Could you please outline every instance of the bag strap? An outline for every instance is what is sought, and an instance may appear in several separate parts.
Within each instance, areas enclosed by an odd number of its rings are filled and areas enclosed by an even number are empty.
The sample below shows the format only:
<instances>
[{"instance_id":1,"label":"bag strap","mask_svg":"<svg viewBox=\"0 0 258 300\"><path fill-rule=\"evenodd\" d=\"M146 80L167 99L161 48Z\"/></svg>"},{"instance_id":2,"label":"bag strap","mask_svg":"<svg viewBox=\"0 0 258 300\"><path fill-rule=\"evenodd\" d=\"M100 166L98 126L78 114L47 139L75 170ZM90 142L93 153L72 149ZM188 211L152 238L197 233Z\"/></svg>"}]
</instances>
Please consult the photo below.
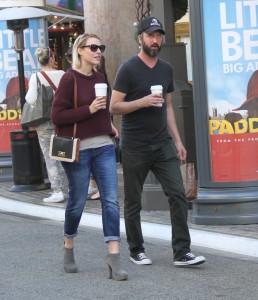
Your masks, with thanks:
<instances>
[{"instance_id":1,"label":"bag strap","mask_svg":"<svg viewBox=\"0 0 258 300\"><path fill-rule=\"evenodd\" d=\"M37 83L37 87L38 89L41 85L41 83L37 73L36 74Z\"/></svg>"},{"instance_id":2,"label":"bag strap","mask_svg":"<svg viewBox=\"0 0 258 300\"><path fill-rule=\"evenodd\" d=\"M43 71L39 72L43 75L55 92L57 89L57 88L47 74Z\"/></svg>"},{"instance_id":3,"label":"bag strap","mask_svg":"<svg viewBox=\"0 0 258 300\"><path fill-rule=\"evenodd\" d=\"M74 78L74 108L77 108L77 83L76 78L74 74L72 74ZM73 135L74 139L76 137L77 127L77 123L78 122L74 123Z\"/></svg>"},{"instance_id":4,"label":"bag strap","mask_svg":"<svg viewBox=\"0 0 258 300\"><path fill-rule=\"evenodd\" d=\"M74 104L74 108L77 108L77 83L76 78L74 74L72 74L74 78L74 98L73 96ZM74 123L73 130L73 138L77 137L76 136L77 128L77 123L78 122ZM57 125L55 128L55 133L57 136L59 131Z\"/></svg>"}]
</instances>

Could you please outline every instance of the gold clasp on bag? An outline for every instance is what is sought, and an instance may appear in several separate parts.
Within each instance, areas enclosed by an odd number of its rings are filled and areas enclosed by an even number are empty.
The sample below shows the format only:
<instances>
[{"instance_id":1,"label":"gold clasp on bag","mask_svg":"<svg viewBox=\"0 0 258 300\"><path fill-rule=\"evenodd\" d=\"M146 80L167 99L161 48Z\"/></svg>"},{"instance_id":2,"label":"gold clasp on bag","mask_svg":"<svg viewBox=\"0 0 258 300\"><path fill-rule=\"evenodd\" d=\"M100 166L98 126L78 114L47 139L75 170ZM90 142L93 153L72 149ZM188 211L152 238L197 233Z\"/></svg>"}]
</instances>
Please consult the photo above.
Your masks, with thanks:
<instances>
[{"instance_id":1,"label":"gold clasp on bag","mask_svg":"<svg viewBox=\"0 0 258 300\"><path fill-rule=\"evenodd\" d=\"M65 157L65 152L61 151L58 151L58 156L61 157Z\"/></svg>"}]
</instances>

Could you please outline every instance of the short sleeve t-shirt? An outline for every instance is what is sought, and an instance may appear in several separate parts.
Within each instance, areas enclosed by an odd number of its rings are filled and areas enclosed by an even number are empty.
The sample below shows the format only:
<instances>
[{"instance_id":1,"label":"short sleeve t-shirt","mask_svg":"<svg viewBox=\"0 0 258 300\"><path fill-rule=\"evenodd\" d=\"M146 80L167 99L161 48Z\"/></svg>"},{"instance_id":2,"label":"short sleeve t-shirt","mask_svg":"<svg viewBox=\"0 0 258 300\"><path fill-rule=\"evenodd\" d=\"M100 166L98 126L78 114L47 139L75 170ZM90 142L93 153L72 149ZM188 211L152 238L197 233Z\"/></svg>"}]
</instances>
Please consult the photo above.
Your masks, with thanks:
<instances>
[{"instance_id":1,"label":"short sleeve t-shirt","mask_svg":"<svg viewBox=\"0 0 258 300\"><path fill-rule=\"evenodd\" d=\"M150 94L151 93L150 88L153 85L163 85L163 97L165 98L166 94L173 92L174 88L173 83L173 70L170 64L160 59L157 62L153 68L149 68L138 56L134 56L122 64L118 70L113 88L115 90L126 94L125 101L131 101L139 99ZM162 107L152 107L142 108L136 111L126 114L122 116L121 139L121 146L140 147L147 145L154 145L170 138L167 128L167 114L166 103L164 103Z\"/></svg>"}]
</instances>

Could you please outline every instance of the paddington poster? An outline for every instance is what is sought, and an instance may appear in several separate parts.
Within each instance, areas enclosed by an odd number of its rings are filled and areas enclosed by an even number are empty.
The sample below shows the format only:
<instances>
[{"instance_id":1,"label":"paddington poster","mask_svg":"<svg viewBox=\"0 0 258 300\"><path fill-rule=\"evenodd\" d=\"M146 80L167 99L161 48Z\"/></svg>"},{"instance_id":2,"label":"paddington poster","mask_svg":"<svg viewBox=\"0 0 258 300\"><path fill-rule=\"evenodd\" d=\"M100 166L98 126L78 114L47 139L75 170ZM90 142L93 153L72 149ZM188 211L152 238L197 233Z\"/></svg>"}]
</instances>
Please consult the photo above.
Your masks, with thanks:
<instances>
[{"instance_id":1,"label":"paddington poster","mask_svg":"<svg viewBox=\"0 0 258 300\"><path fill-rule=\"evenodd\" d=\"M212 177L213 182L237 182L258 180L258 65L258 1L252 0L203 0L204 38L208 106L209 110L209 130Z\"/></svg>"},{"instance_id":2,"label":"paddington poster","mask_svg":"<svg viewBox=\"0 0 258 300\"><path fill-rule=\"evenodd\" d=\"M18 70L17 59L18 57L16 52L13 48L14 44L13 39L13 31L7 29L6 25L6 21L0 21L0 153L11 153L10 136L10 131L21 129L20 123L21 115L21 109ZM46 37L44 24L45 24L43 19L31 19L29 22L29 28L24 30L24 42L25 50L23 51L23 55L25 78L25 86L28 87L28 82L32 73L39 71L39 65L34 51L39 47L45 47L46 43Z\"/></svg>"}]
</instances>

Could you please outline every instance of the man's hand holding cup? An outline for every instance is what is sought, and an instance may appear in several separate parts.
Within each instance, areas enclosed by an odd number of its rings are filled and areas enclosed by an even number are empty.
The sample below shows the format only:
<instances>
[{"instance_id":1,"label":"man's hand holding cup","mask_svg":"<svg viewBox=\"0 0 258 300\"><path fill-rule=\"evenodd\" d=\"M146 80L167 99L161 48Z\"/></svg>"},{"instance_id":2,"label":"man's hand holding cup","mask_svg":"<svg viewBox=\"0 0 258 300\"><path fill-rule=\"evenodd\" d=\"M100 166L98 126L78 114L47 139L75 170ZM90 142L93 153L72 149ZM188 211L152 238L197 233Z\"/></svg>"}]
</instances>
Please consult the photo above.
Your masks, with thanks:
<instances>
[{"instance_id":1,"label":"man's hand holding cup","mask_svg":"<svg viewBox=\"0 0 258 300\"><path fill-rule=\"evenodd\" d=\"M151 89L151 93L155 95L157 95L161 97L162 97L162 102L157 103L155 106L160 107L162 107L164 101L163 96L163 89L162 85L154 85L149 89Z\"/></svg>"}]
</instances>

